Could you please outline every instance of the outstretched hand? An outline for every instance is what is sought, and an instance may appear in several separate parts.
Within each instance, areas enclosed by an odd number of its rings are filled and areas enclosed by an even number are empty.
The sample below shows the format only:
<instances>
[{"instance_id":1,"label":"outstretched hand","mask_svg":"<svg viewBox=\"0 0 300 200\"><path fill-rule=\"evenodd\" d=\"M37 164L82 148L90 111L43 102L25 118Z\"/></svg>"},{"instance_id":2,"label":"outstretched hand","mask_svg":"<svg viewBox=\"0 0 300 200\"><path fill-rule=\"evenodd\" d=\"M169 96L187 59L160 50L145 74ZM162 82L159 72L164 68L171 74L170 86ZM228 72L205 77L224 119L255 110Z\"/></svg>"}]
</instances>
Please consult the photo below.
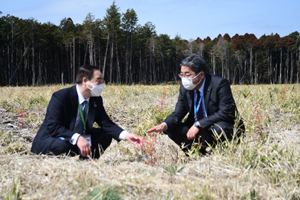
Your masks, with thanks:
<instances>
[{"instance_id":1,"label":"outstretched hand","mask_svg":"<svg viewBox=\"0 0 300 200\"><path fill-rule=\"evenodd\" d=\"M167 127L165 123L162 123L158 125L153 127L148 130L147 129L147 133L157 132L161 132L165 130L166 130Z\"/></svg>"},{"instance_id":2,"label":"outstretched hand","mask_svg":"<svg viewBox=\"0 0 300 200\"><path fill-rule=\"evenodd\" d=\"M131 133L127 133L125 137L125 140L128 141L136 147L137 147L137 148L142 146L143 144L143 139L139 136L135 134Z\"/></svg>"}]
</instances>

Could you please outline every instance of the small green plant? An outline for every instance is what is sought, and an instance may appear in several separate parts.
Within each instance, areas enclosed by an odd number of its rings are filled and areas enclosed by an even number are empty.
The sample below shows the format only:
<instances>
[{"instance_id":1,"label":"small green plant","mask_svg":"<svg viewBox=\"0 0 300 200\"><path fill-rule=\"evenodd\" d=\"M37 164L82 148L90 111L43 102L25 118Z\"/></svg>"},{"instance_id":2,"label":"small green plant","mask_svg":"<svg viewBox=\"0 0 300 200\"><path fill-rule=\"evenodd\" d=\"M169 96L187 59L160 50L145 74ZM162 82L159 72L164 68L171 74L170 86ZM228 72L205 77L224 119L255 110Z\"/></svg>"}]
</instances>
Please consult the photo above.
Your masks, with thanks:
<instances>
[{"instance_id":1,"label":"small green plant","mask_svg":"<svg viewBox=\"0 0 300 200\"><path fill-rule=\"evenodd\" d=\"M7 196L3 198L6 200L21 200L22 198L21 193L20 195L19 188L20 184L21 184L19 179L14 179L13 184L13 185L10 192L6 195Z\"/></svg>"},{"instance_id":2,"label":"small green plant","mask_svg":"<svg viewBox=\"0 0 300 200\"><path fill-rule=\"evenodd\" d=\"M122 199L121 195L118 189L115 187L107 185L100 187L93 190L94 191L89 192L88 196L84 199L88 200L117 200Z\"/></svg>"},{"instance_id":3,"label":"small green plant","mask_svg":"<svg viewBox=\"0 0 300 200\"><path fill-rule=\"evenodd\" d=\"M175 174L179 173L183 170L185 166L180 167L172 165L164 167L164 172L175 175Z\"/></svg>"},{"instance_id":4,"label":"small green plant","mask_svg":"<svg viewBox=\"0 0 300 200\"><path fill-rule=\"evenodd\" d=\"M155 154L155 141L156 143L155 135L153 133L149 133L148 136L150 137L143 139L142 154L148 159L146 163L148 165L152 165L152 166L156 164L157 158Z\"/></svg>"},{"instance_id":5,"label":"small green plant","mask_svg":"<svg viewBox=\"0 0 300 200\"><path fill-rule=\"evenodd\" d=\"M7 112L11 112L13 108L13 106L6 100L1 100L0 105L1 103L1 105Z\"/></svg>"}]
</instances>

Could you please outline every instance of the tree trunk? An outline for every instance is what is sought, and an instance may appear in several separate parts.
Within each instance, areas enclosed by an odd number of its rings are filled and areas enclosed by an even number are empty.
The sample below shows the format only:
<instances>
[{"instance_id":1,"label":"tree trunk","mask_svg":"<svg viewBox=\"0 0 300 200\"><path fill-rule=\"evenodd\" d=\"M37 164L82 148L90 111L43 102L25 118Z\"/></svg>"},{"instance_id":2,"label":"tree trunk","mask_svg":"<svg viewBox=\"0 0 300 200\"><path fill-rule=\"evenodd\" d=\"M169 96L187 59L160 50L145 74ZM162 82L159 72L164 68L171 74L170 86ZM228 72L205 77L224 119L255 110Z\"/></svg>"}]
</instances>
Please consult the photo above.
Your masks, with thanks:
<instances>
[{"instance_id":1,"label":"tree trunk","mask_svg":"<svg viewBox=\"0 0 300 200\"><path fill-rule=\"evenodd\" d=\"M278 74L278 64L276 61L274 72L274 77L273 75L274 79L274 84L275 84L279 81L277 80Z\"/></svg>"},{"instance_id":2,"label":"tree trunk","mask_svg":"<svg viewBox=\"0 0 300 200\"><path fill-rule=\"evenodd\" d=\"M146 54L145 65L144 78L144 84L148 83L147 82L147 77L148 71L147 73L148 68L147 70L148 67L147 63L148 65L147 60L147 56Z\"/></svg>"},{"instance_id":3,"label":"tree trunk","mask_svg":"<svg viewBox=\"0 0 300 200\"><path fill-rule=\"evenodd\" d=\"M283 67L282 59L283 49L281 46L280 51L280 60L279 75L279 83L283 83L282 76L282 65Z\"/></svg>"},{"instance_id":4,"label":"tree trunk","mask_svg":"<svg viewBox=\"0 0 300 200\"><path fill-rule=\"evenodd\" d=\"M290 79L290 84L292 84L293 79L293 75L294 71L293 73L294 65L293 53L291 50L291 66Z\"/></svg>"},{"instance_id":5,"label":"tree trunk","mask_svg":"<svg viewBox=\"0 0 300 200\"><path fill-rule=\"evenodd\" d=\"M32 84L34 87L35 83L35 65L34 62L35 64L35 60L34 53L35 55L34 48L34 39L32 34Z\"/></svg>"},{"instance_id":6,"label":"tree trunk","mask_svg":"<svg viewBox=\"0 0 300 200\"><path fill-rule=\"evenodd\" d=\"M229 50L227 50L226 53L226 64L227 74L227 78L230 82L230 68L229 59L230 55L229 54Z\"/></svg>"},{"instance_id":7,"label":"tree trunk","mask_svg":"<svg viewBox=\"0 0 300 200\"><path fill-rule=\"evenodd\" d=\"M11 42L11 59L10 63L11 61L10 68L11 68L10 73L11 71L10 75L11 78L10 78L9 85L11 85L13 80L11 79L12 78L13 68L14 64L13 61L14 63L14 45L13 47L14 39L14 33L13 31L14 29L12 24L12 28L11 35L12 35Z\"/></svg>"},{"instance_id":8,"label":"tree trunk","mask_svg":"<svg viewBox=\"0 0 300 200\"><path fill-rule=\"evenodd\" d=\"M86 59L87 61L87 53L88 51L87 50L88 46L87 48L88 44L86 42L84 45L84 60L83 65L86 65L87 63Z\"/></svg>"},{"instance_id":9,"label":"tree trunk","mask_svg":"<svg viewBox=\"0 0 300 200\"><path fill-rule=\"evenodd\" d=\"M93 42L91 39L89 42L89 55L90 65L94 65L94 61L93 54L94 53L93 50Z\"/></svg>"},{"instance_id":10,"label":"tree trunk","mask_svg":"<svg viewBox=\"0 0 300 200\"><path fill-rule=\"evenodd\" d=\"M116 37L116 53L117 67L117 84L121 84L121 79L120 66L119 59L118 48L117 35Z\"/></svg>"},{"instance_id":11,"label":"tree trunk","mask_svg":"<svg viewBox=\"0 0 300 200\"><path fill-rule=\"evenodd\" d=\"M99 36L98 47L99 45L99 55L98 53L99 59L99 69L101 72L101 40Z\"/></svg>"},{"instance_id":12,"label":"tree trunk","mask_svg":"<svg viewBox=\"0 0 300 200\"><path fill-rule=\"evenodd\" d=\"M82 45L78 44L78 68L80 68L82 64L81 63L81 46Z\"/></svg>"},{"instance_id":13,"label":"tree trunk","mask_svg":"<svg viewBox=\"0 0 300 200\"><path fill-rule=\"evenodd\" d=\"M3 66L1 56L0 54L0 71L1 77L0 75L1 79L0 85L5 82L3 73L4 69L3 71ZM0 52L2 52L2 42L0 45Z\"/></svg>"},{"instance_id":14,"label":"tree trunk","mask_svg":"<svg viewBox=\"0 0 300 200\"><path fill-rule=\"evenodd\" d=\"M23 71L24 83L26 85L28 85L27 72L27 66L28 64L27 55L25 55L24 60L24 73ZM24 53L26 50L26 43L24 40Z\"/></svg>"},{"instance_id":15,"label":"tree trunk","mask_svg":"<svg viewBox=\"0 0 300 200\"><path fill-rule=\"evenodd\" d=\"M65 73L61 72L61 84L64 85L64 74Z\"/></svg>"},{"instance_id":16,"label":"tree trunk","mask_svg":"<svg viewBox=\"0 0 300 200\"><path fill-rule=\"evenodd\" d=\"M163 54L161 50L162 64L163 68L164 80L166 82L167 82L166 75L166 71L165 67Z\"/></svg>"},{"instance_id":17,"label":"tree trunk","mask_svg":"<svg viewBox=\"0 0 300 200\"><path fill-rule=\"evenodd\" d=\"M300 47L299 45L298 52L298 57L297 70L297 82L299 85L300 73Z\"/></svg>"},{"instance_id":18,"label":"tree trunk","mask_svg":"<svg viewBox=\"0 0 300 200\"><path fill-rule=\"evenodd\" d=\"M75 65L75 60L76 62L75 55L75 44L76 46L75 41L75 36L73 36L73 67L72 65L73 69L73 83L75 83L76 72Z\"/></svg>"},{"instance_id":19,"label":"tree trunk","mask_svg":"<svg viewBox=\"0 0 300 200\"><path fill-rule=\"evenodd\" d=\"M152 75L153 77L152 70L152 54L151 49L151 45L150 43L149 50L150 57L149 60L149 69L150 71L149 76L150 84L153 84Z\"/></svg>"},{"instance_id":20,"label":"tree trunk","mask_svg":"<svg viewBox=\"0 0 300 200\"><path fill-rule=\"evenodd\" d=\"M258 72L257 59L257 52L255 52L255 84L258 84Z\"/></svg>"},{"instance_id":21,"label":"tree trunk","mask_svg":"<svg viewBox=\"0 0 300 200\"><path fill-rule=\"evenodd\" d=\"M126 50L125 59L126 71L125 82L126 86L130 81L129 80L129 44L128 40L129 36L128 31L126 31Z\"/></svg>"},{"instance_id":22,"label":"tree trunk","mask_svg":"<svg viewBox=\"0 0 300 200\"><path fill-rule=\"evenodd\" d=\"M107 42L105 53L104 60L103 69L102 73L103 77L105 76L105 72L106 64L107 54L108 50L109 42L110 33L108 33Z\"/></svg>"},{"instance_id":23,"label":"tree trunk","mask_svg":"<svg viewBox=\"0 0 300 200\"><path fill-rule=\"evenodd\" d=\"M226 78L224 76L224 59L222 55L221 60L222 67L221 65L222 69L221 67L222 73L222 78Z\"/></svg>"},{"instance_id":24,"label":"tree trunk","mask_svg":"<svg viewBox=\"0 0 300 200\"><path fill-rule=\"evenodd\" d=\"M287 49L287 55L286 62L285 77L285 84L289 83L288 82L289 70L289 49Z\"/></svg>"},{"instance_id":25,"label":"tree trunk","mask_svg":"<svg viewBox=\"0 0 300 200\"><path fill-rule=\"evenodd\" d=\"M133 78L132 63L132 30L131 32L131 37L130 52L130 62L129 66L130 78L130 84L134 83L133 82Z\"/></svg>"},{"instance_id":26,"label":"tree trunk","mask_svg":"<svg viewBox=\"0 0 300 200\"><path fill-rule=\"evenodd\" d=\"M273 82L272 77L273 79L273 75L272 64L273 66L272 61L272 51L270 51L270 64L269 69L270 67L269 71L270 70L269 78L270 80L270 84L274 83Z\"/></svg>"},{"instance_id":27,"label":"tree trunk","mask_svg":"<svg viewBox=\"0 0 300 200\"><path fill-rule=\"evenodd\" d=\"M252 73L253 59L253 50L251 46L250 53L250 67L249 71L250 79L250 83L253 84L253 77Z\"/></svg>"},{"instance_id":28,"label":"tree trunk","mask_svg":"<svg viewBox=\"0 0 300 200\"><path fill-rule=\"evenodd\" d=\"M244 62L244 67L243 74L243 78L241 79L245 78L247 82L247 59L245 59Z\"/></svg>"},{"instance_id":29,"label":"tree trunk","mask_svg":"<svg viewBox=\"0 0 300 200\"><path fill-rule=\"evenodd\" d=\"M153 43L153 66L152 64L153 68L152 72L153 70L153 74L154 84L158 83L157 82L156 72L155 63L155 53L154 40Z\"/></svg>"},{"instance_id":30,"label":"tree trunk","mask_svg":"<svg viewBox=\"0 0 300 200\"><path fill-rule=\"evenodd\" d=\"M39 59L38 57L39 61L39 65L38 72L39 70L38 81L39 85L43 84L42 83L42 63L41 54L41 50L39 46Z\"/></svg>"},{"instance_id":31,"label":"tree trunk","mask_svg":"<svg viewBox=\"0 0 300 200\"><path fill-rule=\"evenodd\" d=\"M270 54L268 50L267 57L267 61L268 61L267 65L268 73L268 77L267 77L270 84L270 78L271 74L270 69Z\"/></svg>"},{"instance_id":32,"label":"tree trunk","mask_svg":"<svg viewBox=\"0 0 300 200\"><path fill-rule=\"evenodd\" d=\"M141 48L139 51L140 57L139 61L140 65L140 77L139 75L140 79L140 84L142 84L142 78L143 80L142 75L142 57Z\"/></svg>"},{"instance_id":33,"label":"tree trunk","mask_svg":"<svg viewBox=\"0 0 300 200\"><path fill-rule=\"evenodd\" d=\"M114 48L113 50L114 46L114 34L112 37L111 46L110 61L110 78L109 83L111 84L113 80L112 81L113 69L113 52Z\"/></svg>"},{"instance_id":34,"label":"tree trunk","mask_svg":"<svg viewBox=\"0 0 300 200\"><path fill-rule=\"evenodd\" d=\"M213 70L213 74L217 75L216 74L216 56L214 53L212 56Z\"/></svg>"}]
</instances>

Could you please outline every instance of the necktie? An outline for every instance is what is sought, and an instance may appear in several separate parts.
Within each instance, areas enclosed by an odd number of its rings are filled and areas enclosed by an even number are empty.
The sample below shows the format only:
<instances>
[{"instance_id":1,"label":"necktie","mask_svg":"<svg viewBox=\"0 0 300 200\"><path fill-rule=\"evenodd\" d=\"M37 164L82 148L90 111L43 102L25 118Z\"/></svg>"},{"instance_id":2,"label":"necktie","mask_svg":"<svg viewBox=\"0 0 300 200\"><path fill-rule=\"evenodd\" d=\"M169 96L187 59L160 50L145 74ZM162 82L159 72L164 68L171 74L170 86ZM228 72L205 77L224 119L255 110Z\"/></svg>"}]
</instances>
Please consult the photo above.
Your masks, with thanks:
<instances>
[{"instance_id":1,"label":"necktie","mask_svg":"<svg viewBox=\"0 0 300 200\"><path fill-rule=\"evenodd\" d=\"M202 100L201 98L200 107L197 113L197 119L199 120L203 118L204 118L203 105ZM199 102L201 96L200 91L197 90L196 92L197 94L197 104L198 106Z\"/></svg>"},{"instance_id":2,"label":"necktie","mask_svg":"<svg viewBox=\"0 0 300 200\"><path fill-rule=\"evenodd\" d=\"M87 120L85 119L86 117L86 112L87 108L86 110L87 105L87 101L83 101L85 102L81 103L81 107L82 113L84 120ZM84 135L84 126L82 120L82 118L79 123L80 130L80 134L83 135Z\"/></svg>"}]
</instances>

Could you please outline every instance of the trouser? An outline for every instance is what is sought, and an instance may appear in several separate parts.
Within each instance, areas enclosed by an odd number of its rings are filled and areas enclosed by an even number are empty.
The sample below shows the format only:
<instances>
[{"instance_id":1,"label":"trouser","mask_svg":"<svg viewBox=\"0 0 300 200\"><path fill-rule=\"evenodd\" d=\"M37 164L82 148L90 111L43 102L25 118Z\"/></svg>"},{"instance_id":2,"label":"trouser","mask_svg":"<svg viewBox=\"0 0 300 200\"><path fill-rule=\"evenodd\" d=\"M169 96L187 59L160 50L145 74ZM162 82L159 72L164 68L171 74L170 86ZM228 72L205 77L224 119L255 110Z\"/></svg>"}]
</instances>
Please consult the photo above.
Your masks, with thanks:
<instances>
[{"instance_id":1,"label":"trouser","mask_svg":"<svg viewBox=\"0 0 300 200\"><path fill-rule=\"evenodd\" d=\"M189 140L187 137L187 133L191 126L184 123L181 123L177 126L171 130L167 130L163 132L168 135L170 139L172 139L184 152L188 152L192 147L192 143L197 143L201 146L200 151L203 154L207 153L206 149L209 145L213 146L218 142L222 142L226 140L226 137L228 140L232 140L233 133L234 123L226 122L219 122L206 129L201 129L204 131L199 131L194 140ZM242 120L238 123L236 137L238 137L243 133L244 133L245 128Z\"/></svg>"},{"instance_id":2,"label":"trouser","mask_svg":"<svg viewBox=\"0 0 300 200\"><path fill-rule=\"evenodd\" d=\"M100 128L95 128L92 133L86 133L91 135L91 142L92 158L94 158L98 159L104 152L111 143L113 137L107 134ZM72 145L69 141L65 141L58 138L57 138L51 143L49 151L51 155L57 155L66 154L72 156L74 156L81 153L77 145Z\"/></svg>"}]
</instances>

